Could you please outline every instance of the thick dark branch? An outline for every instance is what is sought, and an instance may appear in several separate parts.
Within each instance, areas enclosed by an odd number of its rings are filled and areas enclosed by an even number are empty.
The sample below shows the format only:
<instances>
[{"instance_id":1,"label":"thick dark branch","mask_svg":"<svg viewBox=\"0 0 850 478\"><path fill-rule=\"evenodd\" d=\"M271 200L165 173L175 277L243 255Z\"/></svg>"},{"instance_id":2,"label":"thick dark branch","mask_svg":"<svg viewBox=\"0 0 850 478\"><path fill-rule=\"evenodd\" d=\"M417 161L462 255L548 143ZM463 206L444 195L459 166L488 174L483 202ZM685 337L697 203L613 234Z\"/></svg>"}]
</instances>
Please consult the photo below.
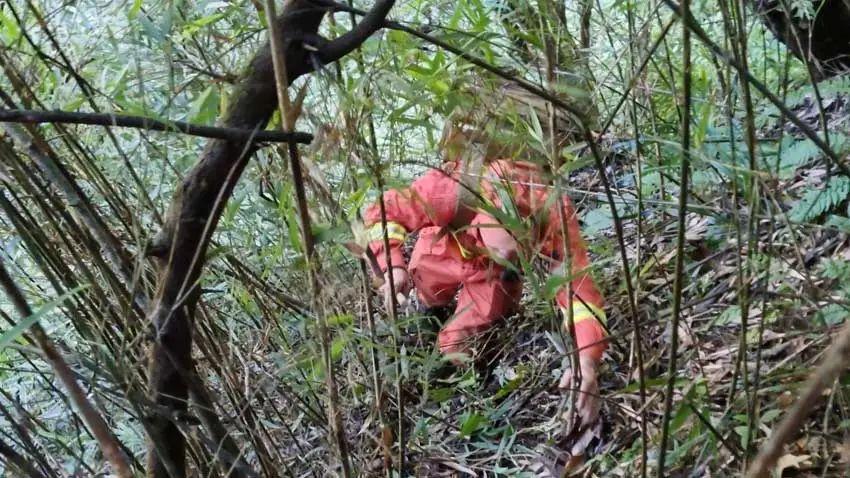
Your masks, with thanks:
<instances>
[{"instance_id":1,"label":"thick dark branch","mask_svg":"<svg viewBox=\"0 0 850 478\"><path fill-rule=\"evenodd\" d=\"M370 36L385 25L385 19L396 0L379 0L376 4L353 29L330 42L319 50L319 57L323 63L329 63L338 60L358 47Z\"/></svg>"},{"instance_id":2,"label":"thick dark branch","mask_svg":"<svg viewBox=\"0 0 850 478\"><path fill-rule=\"evenodd\" d=\"M313 138L312 134L300 132L286 133L275 131L257 131L246 129L197 125L181 121L162 121L141 116L118 114L54 111L18 110L8 110L2 109L0 113L0 122L25 123L37 124L42 123L60 123L128 127L155 131L178 132L194 136L240 142L293 142L307 144L311 143Z\"/></svg>"}]
</instances>

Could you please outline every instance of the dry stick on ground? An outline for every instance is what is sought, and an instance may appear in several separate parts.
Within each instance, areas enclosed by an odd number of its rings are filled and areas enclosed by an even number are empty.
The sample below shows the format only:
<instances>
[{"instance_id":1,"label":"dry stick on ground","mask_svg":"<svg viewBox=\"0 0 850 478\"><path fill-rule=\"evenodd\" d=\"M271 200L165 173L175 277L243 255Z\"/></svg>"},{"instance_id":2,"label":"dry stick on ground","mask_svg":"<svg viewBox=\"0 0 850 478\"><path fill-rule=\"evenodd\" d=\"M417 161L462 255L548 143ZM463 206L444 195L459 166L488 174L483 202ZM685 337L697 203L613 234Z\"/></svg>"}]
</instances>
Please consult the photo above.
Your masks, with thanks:
<instances>
[{"instance_id":1,"label":"dry stick on ground","mask_svg":"<svg viewBox=\"0 0 850 478\"><path fill-rule=\"evenodd\" d=\"M295 142L289 141L288 146L290 170L295 191L302 241L304 248L307 271L315 312L318 316L317 322L323 362L325 369L326 387L328 395L328 403L327 412L332 436L345 477L351 476L348 446L338 401L338 390L335 378L333 362L330 352L331 342L329 328L322 304L322 291L318 281L320 259L316 253L311 229L311 222L304 185L305 184L299 152ZM275 7L274 0L265 0L265 7L268 24L277 96L283 133L293 131L301 105L292 105L288 91L288 78L284 48L280 33L274 21L275 16Z\"/></svg>"},{"instance_id":2,"label":"dry stick on ground","mask_svg":"<svg viewBox=\"0 0 850 478\"><path fill-rule=\"evenodd\" d=\"M172 465L179 477L185 475L186 440L173 420L185 411L189 391L184 375L192 369L192 319L197 301L197 284L211 236L215 229L224 207L256 146L242 141L210 140L198 162L182 181L171 203L164 226L151 245L149 253L159 259L159 273L157 291L149 317L157 331L150 360L150 391L157 410L166 410L170 413L156 413L149 417L150 438L148 475L157 478L169 477L168 467ZM288 82L314 70L313 55L323 64L333 62L350 52L381 27L392 1L380 0L355 28L328 43L316 33L327 9L309 0L295 0L288 3L283 13L275 20L284 36ZM264 128L276 108L276 91L270 48L267 43L254 57L231 97L231 107L220 123L229 128L256 130ZM305 41L314 42L312 51L305 48Z\"/></svg>"},{"instance_id":3,"label":"dry stick on ground","mask_svg":"<svg viewBox=\"0 0 850 478\"><path fill-rule=\"evenodd\" d=\"M15 110L0 110L0 122L25 123L31 124L52 123L75 124L127 127L153 131L176 132L194 136L232 141L280 142L310 143L313 139L311 134L300 132L255 131L249 129L198 125L180 121L163 121L136 115L55 111Z\"/></svg>"},{"instance_id":4,"label":"dry stick on ground","mask_svg":"<svg viewBox=\"0 0 850 478\"><path fill-rule=\"evenodd\" d=\"M848 323L840 333L828 350L822 362L812 374L807 382L803 393L788 413L776 428L753 462L747 474L747 478L767 478L779 457L783 454L783 447L800 432L805 420L821 399L823 393L846 368L850 362L850 323Z\"/></svg>"},{"instance_id":5,"label":"dry stick on ground","mask_svg":"<svg viewBox=\"0 0 850 478\"><path fill-rule=\"evenodd\" d=\"M83 419L85 423L95 437L102 452L113 468L113 472L121 478L132 478L132 472L126 457L121 450L121 445L109 429L108 425L100 414L88 400L85 393L76 380L75 374L56 348L40 324L36 323L31 328L33 339L42 351L57 377L67 390L70 397ZM32 316L33 312L22 293L8 273L1 259L0 262L0 283L20 315L22 320Z\"/></svg>"}]
</instances>

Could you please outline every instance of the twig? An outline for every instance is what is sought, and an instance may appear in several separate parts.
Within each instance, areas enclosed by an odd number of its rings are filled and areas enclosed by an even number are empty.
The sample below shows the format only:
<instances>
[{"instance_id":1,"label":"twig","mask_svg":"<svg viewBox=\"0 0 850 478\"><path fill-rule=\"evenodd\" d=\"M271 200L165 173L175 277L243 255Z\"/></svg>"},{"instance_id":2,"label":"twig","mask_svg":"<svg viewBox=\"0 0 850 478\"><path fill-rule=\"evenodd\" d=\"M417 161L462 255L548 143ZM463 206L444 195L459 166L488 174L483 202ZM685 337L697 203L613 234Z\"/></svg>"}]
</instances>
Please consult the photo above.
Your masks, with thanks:
<instances>
[{"instance_id":1,"label":"twig","mask_svg":"<svg viewBox=\"0 0 850 478\"><path fill-rule=\"evenodd\" d=\"M31 463L23 456L16 451L10 446L0 439L0 453L5 459L7 463L18 469L18 470L29 478L45 478L45 476L37 469L35 465Z\"/></svg>"},{"instance_id":2,"label":"twig","mask_svg":"<svg viewBox=\"0 0 850 478\"><path fill-rule=\"evenodd\" d=\"M404 404L404 399L402 387L402 375L400 334L398 324L398 306L397 293L394 280L390 276L388 282L390 301L388 312L392 328L392 346L400 354L395 362L395 385L397 397L397 414L398 418L397 429L399 447L398 454L398 465L399 473L403 476L405 464ZM378 166L373 164L373 172L378 188L378 200L380 211L384 253L387 266L387 271L392 272L394 266L390 252L390 247L387 223L386 206L384 198L385 187L382 174Z\"/></svg>"},{"instance_id":3,"label":"twig","mask_svg":"<svg viewBox=\"0 0 850 478\"><path fill-rule=\"evenodd\" d=\"M34 323L31 328L33 339L43 352L59 380L67 390L72 401L78 410L83 420L91 431L98 443L102 452L113 468L114 473L121 478L132 478L132 471L117 439L110 431L109 426L100 414L89 401L85 393L77 382L73 371L56 348L40 324ZM11 301L23 319L30 317L34 314L23 294L8 273L1 259L0 262L0 283Z\"/></svg>"},{"instance_id":4,"label":"twig","mask_svg":"<svg viewBox=\"0 0 850 478\"><path fill-rule=\"evenodd\" d=\"M639 317L635 314L631 314L632 324L636 328L632 341L632 345L638 374L640 407L641 456L640 471L641 478L648 478L648 454L649 444L646 407L647 399L645 376L645 364L643 346L640 335L637 331ZM644 207L643 194L642 149L640 139L635 139L635 149L636 161L637 211L636 230L637 234L635 247L637 264L641 263L642 238L644 233L643 224L643 215ZM655 44L646 52L644 61L636 68L634 62L636 54L636 46L634 42L630 43L630 51L629 60L631 80L630 85L636 84L640 78L645 79L646 75L644 69L650 57L658 47L666 36L673 23L672 18L662 29ZM636 97L632 96L630 115L636 138L640 138L640 133L637 112L638 103ZM634 36L634 10L630 8L627 14L630 36ZM641 281L639 269L635 279L635 296L640 295Z\"/></svg>"},{"instance_id":5,"label":"twig","mask_svg":"<svg viewBox=\"0 0 850 478\"><path fill-rule=\"evenodd\" d=\"M319 58L325 63L329 63L337 60L359 47L371 35L378 30L387 25L386 18L387 15L395 3L395 0L379 0L368 13L366 13L362 20L349 31L337 38L319 50Z\"/></svg>"},{"instance_id":6,"label":"twig","mask_svg":"<svg viewBox=\"0 0 850 478\"><path fill-rule=\"evenodd\" d=\"M811 375L801 396L776 428L753 462L747 474L747 478L767 478L778 458L782 455L784 445L794 437L800 430L806 417L810 414L823 395L823 391L832 385L834 381L850 362L850 323L848 323L841 332L827 351L822 362Z\"/></svg>"},{"instance_id":7,"label":"twig","mask_svg":"<svg viewBox=\"0 0 850 478\"><path fill-rule=\"evenodd\" d=\"M135 115L56 111L18 110L2 109L0 113L0 122L39 124L44 123L82 124L91 125L127 127L154 131L177 132L194 136L232 141L279 142L292 142L308 144L313 140L312 134L301 132L255 131L248 129L225 127L205 126L179 121L164 121Z\"/></svg>"}]
</instances>

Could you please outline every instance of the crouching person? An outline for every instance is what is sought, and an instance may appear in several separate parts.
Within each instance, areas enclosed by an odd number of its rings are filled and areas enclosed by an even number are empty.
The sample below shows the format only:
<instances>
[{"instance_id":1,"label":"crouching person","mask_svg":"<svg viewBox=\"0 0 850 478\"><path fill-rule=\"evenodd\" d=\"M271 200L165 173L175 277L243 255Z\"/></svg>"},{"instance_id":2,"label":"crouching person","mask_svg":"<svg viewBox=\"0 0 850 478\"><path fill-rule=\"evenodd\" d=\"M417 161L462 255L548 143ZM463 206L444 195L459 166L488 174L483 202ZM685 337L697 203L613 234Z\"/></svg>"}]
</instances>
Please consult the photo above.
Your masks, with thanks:
<instances>
[{"instance_id":1,"label":"crouching person","mask_svg":"<svg viewBox=\"0 0 850 478\"><path fill-rule=\"evenodd\" d=\"M381 208L377 202L366 209L365 218L371 248L384 275L383 294L388 298L390 280L398 293L407 294L414 287L420 303L428 307L445 307L457 296L454 314L443 326L438 336L438 347L444 353L468 353L470 338L488 329L517 309L522 289L521 277L510 269L518 254L518 247L529 247L548 262L550 273L569 277L570 282L557 293L556 300L564 318L565 331L569 331L566 318L571 310L575 343L579 349L581 377L578 411L583 426L596 422L599 411L597 371L607 345L602 296L588 272L588 258L572 203L568 196L550 197L555 192L546 184L542 169L533 163L506 156L507 149L481 143L474 130L458 122L447 126L442 141L445 161L440 168L431 170L414 181L407 189L389 190L383 196L387 233L389 240L389 263L384 248ZM509 208L529 226L520 241L489 212ZM419 233L408 264L401 250L407 235L415 232ZM563 388L573 387L569 369L560 381Z\"/></svg>"}]
</instances>

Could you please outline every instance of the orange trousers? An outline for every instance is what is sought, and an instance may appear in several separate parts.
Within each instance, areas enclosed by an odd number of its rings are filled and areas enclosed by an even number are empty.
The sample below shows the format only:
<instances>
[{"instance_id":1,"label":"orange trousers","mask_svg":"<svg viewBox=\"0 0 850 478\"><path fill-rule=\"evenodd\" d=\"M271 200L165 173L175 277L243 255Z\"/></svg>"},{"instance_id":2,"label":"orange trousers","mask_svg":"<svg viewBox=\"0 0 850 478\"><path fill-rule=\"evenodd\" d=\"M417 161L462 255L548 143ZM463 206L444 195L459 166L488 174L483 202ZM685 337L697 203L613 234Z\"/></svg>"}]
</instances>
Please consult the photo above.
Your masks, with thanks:
<instances>
[{"instance_id":1,"label":"orange trousers","mask_svg":"<svg viewBox=\"0 0 850 478\"><path fill-rule=\"evenodd\" d=\"M453 316L443 327L438 336L438 345L442 353L467 352L469 338L486 330L503 318L516 310L522 290L522 280L502 280L503 267L484 256L465 258L455 238L450 234L442 233L443 229L439 227L424 227L420 232L412 253L409 271L421 303L428 307L447 306L457 294L457 306Z\"/></svg>"}]
</instances>

